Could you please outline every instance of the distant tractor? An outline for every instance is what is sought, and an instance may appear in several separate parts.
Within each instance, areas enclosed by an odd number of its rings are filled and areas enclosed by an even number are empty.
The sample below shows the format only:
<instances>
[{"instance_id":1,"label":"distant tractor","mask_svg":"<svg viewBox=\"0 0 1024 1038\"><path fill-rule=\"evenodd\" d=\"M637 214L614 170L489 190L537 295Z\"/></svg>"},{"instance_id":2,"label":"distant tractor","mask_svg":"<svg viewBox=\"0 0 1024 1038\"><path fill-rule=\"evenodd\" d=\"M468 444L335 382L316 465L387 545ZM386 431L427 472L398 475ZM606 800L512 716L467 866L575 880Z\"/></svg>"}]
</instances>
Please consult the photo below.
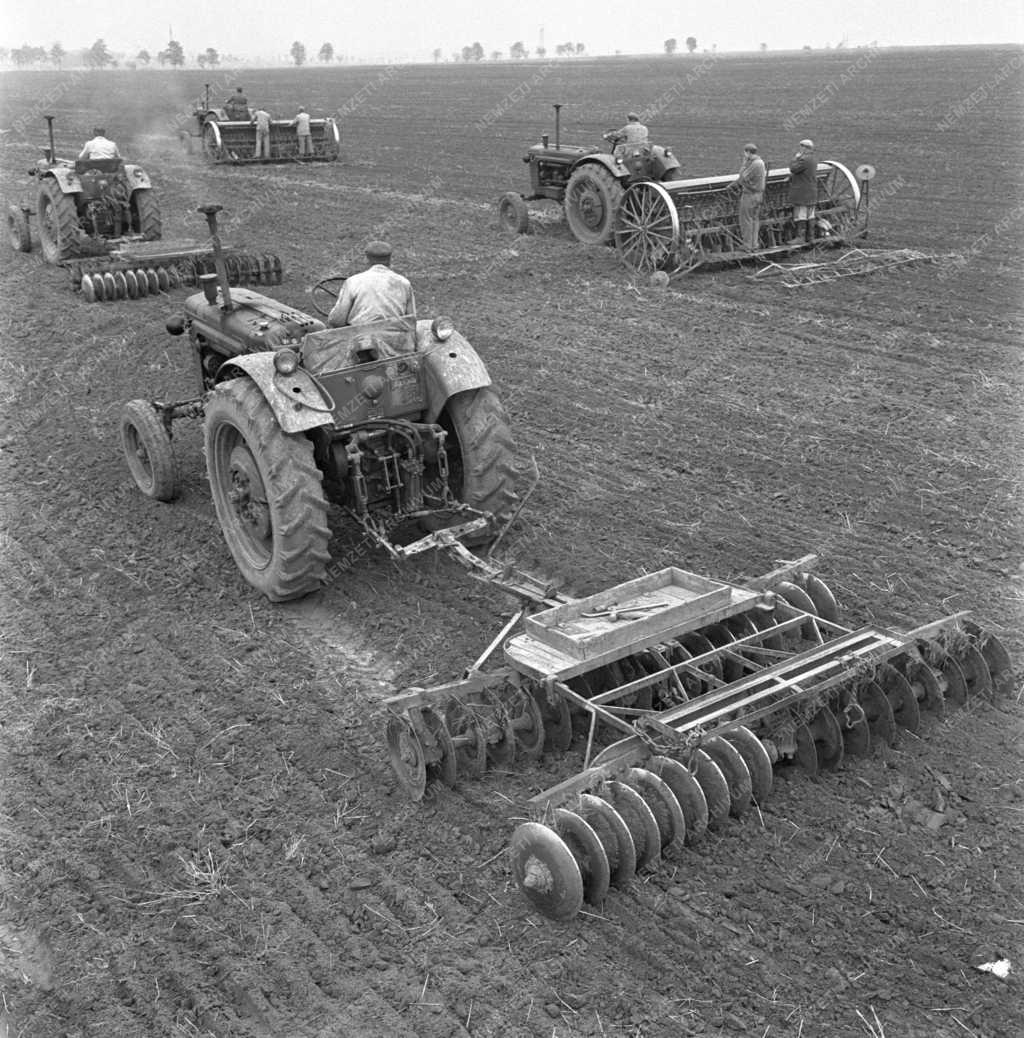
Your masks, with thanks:
<instances>
[{"instance_id":1,"label":"distant tractor","mask_svg":"<svg viewBox=\"0 0 1024 1038\"><path fill-rule=\"evenodd\" d=\"M584 244L608 244L613 240L619 206L628 186L639 181L668 182L683 178L680 164L670 148L649 144L616 147L616 131L608 131L602 136L612 150L560 144L560 104L555 104L555 142L552 148L547 134L542 135L541 143L531 146L523 159L530 167L531 194L525 196L513 191L501 196L498 207L501 225L510 232L525 233L529 227L528 201L549 199L563 204L567 222L574 236Z\"/></svg>"},{"instance_id":2,"label":"distant tractor","mask_svg":"<svg viewBox=\"0 0 1024 1038\"><path fill-rule=\"evenodd\" d=\"M49 146L43 149L43 158L28 172L37 182L34 211L31 202L8 206L8 220L11 244L18 251L31 252L30 215L36 215L41 252L47 263L61 264L76 257L105 254L118 244L160 239L162 230L161 217L149 177L141 166L118 159L71 160L55 158L53 116L48 115Z\"/></svg>"},{"instance_id":3,"label":"distant tractor","mask_svg":"<svg viewBox=\"0 0 1024 1038\"><path fill-rule=\"evenodd\" d=\"M204 97L195 103L192 114L193 128L181 130L179 135L187 152L199 150L207 161L214 164L236 164L289 162L336 161L340 154L340 132L336 121L330 117L310 118L312 154L300 155L296 129L291 119L270 121L270 157L257 155L257 140L254 109L246 106L218 106L211 104L209 85L206 84Z\"/></svg>"},{"instance_id":4,"label":"distant tractor","mask_svg":"<svg viewBox=\"0 0 1024 1038\"><path fill-rule=\"evenodd\" d=\"M171 441L172 423L181 418L203 419L206 463L215 509L229 550L246 581L273 601L291 600L316 590L328 577L328 501L341 507L376 544L397 558L462 539L492 539L515 514L513 447L508 418L481 358L445 317L421 321L414 315L354 327L326 328L324 322L256 292L230 289L215 224L219 206L205 206L218 272L201 276L203 291L188 298L183 312L166 323L170 334L188 333L197 380L193 398L175 402L131 400L122 411L120 433L128 467L144 495L165 502L177 494L176 465ZM397 543L398 528L412 524L430 532L409 544ZM344 278L332 278L316 287L330 296Z\"/></svg>"}]
</instances>

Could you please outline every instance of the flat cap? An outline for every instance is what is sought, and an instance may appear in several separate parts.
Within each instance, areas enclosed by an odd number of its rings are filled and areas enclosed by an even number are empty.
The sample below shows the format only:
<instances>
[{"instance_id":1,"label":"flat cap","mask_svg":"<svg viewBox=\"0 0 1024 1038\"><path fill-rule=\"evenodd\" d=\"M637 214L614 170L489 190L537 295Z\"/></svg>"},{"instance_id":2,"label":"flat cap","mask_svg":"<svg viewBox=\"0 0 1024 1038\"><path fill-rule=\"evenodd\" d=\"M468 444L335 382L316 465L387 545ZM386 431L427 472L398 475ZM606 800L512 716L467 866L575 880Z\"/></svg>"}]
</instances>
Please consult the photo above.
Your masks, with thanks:
<instances>
[{"instance_id":1,"label":"flat cap","mask_svg":"<svg viewBox=\"0 0 1024 1038\"><path fill-rule=\"evenodd\" d=\"M800 147L811 149L815 148L814 147L814 142L810 139L804 139L799 142Z\"/></svg>"},{"instance_id":2,"label":"flat cap","mask_svg":"<svg viewBox=\"0 0 1024 1038\"><path fill-rule=\"evenodd\" d=\"M365 254L368 259L377 259L390 260L392 253L392 249L389 243L379 240L369 242L365 249Z\"/></svg>"},{"instance_id":3,"label":"flat cap","mask_svg":"<svg viewBox=\"0 0 1024 1038\"><path fill-rule=\"evenodd\" d=\"M756 144L752 143L746 143L743 150L752 153L756 154L758 152L758 148Z\"/></svg>"},{"instance_id":4,"label":"flat cap","mask_svg":"<svg viewBox=\"0 0 1024 1038\"><path fill-rule=\"evenodd\" d=\"M629 112L626 119L633 121L639 121L639 115L635 112Z\"/></svg>"}]
</instances>

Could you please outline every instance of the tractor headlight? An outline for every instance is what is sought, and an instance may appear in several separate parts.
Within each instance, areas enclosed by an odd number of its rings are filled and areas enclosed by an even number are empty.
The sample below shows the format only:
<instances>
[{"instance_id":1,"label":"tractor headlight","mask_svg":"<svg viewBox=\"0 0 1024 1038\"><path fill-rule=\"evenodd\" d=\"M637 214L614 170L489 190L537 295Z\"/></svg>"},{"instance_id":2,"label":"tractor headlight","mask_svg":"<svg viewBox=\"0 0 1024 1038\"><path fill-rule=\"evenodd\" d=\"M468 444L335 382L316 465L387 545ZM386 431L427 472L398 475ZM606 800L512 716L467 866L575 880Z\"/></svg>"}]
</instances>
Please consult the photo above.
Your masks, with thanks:
<instances>
[{"instance_id":1,"label":"tractor headlight","mask_svg":"<svg viewBox=\"0 0 1024 1038\"><path fill-rule=\"evenodd\" d=\"M439 341L443 342L449 339L454 332L454 325L450 318L444 317L436 317L431 324L431 331L434 337Z\"/></svg>"},{"instance_id":2,"label":"tractor headlight","mask_svg":"<svg viewBox=\"0 0 1024 1038\"><path fill-rule=\"evenodd\" d=\"M290 349L282 349L275 352L274 357L274 366L276 371L282 375L290 375L294 373L299 366L299 357L297 353Z\"/></svg>"},{"instance_id":3,"label":"tractor headlight","mask_svg":"<svg viewBox=\"0 0 1024 1038\"><path fill-rule=\"evenodd\" d=\"M672 157L672 152L670 148L666 147L664 150L664 153L665 157Z\"/></svg>"}]
</instances>

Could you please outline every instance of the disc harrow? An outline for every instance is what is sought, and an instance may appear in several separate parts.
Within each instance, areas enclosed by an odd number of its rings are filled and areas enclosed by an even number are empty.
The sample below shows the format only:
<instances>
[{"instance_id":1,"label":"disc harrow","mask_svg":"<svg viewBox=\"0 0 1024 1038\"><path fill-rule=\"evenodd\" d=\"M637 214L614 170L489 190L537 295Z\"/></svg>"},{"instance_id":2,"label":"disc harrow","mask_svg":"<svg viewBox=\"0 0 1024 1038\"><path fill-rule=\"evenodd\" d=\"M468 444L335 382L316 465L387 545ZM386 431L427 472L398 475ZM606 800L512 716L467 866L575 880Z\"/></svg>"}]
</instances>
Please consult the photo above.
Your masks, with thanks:
<instances>
[{"instance_id":1,"label":"disc harrow","mask_svg":"<svg viewBox=\"0 0 1024 1038\"><path fill-rule=\"evenodd\" d=\"M198 285L201 275L216 273L213 247L190 242L173 245L162 243L160 248L142 246L119 250L107 255L72 260L63 264L70 270L73 287L80 290L88 302L99 302L141 298L178 288ZM283 281L283 265L278 255L271 253L251 252L221 246L228 282L233 286L254 284L275 285Z\"/></svg>"},{"instance_id":2,"label":"disc harrow","mask_svg":"<svg viewBox=\"0 0 1024 1038\"><path fill-rule=\"evenodd\" d=\"M813 555L740 586L670 568L580 600L541 592L531 599L544 609L524 618L520 632L509 637L517 616L462 679L432 688L410 688L388 700L388 752L400 784L414 800L422 799L431 780L447 785L567 750L575 738L586 739L583 770L533 797L526 807L531 818L511 835L511 865L517 884L536 910L556 920L569 920L587 904L599 907L611 887L626 888L637 873L764 802L780 769L793 768L815 776L840 768L844 760L899 741L901 731L918 731L923 713L937 716L976 697L1006 694L1013 683L1011 659L997 637L959 613L903 633L875 625L847 628L829 587L810 571ZM505 662L485 671L483 663L501 641ZM534 579L518 581L520 587L544 587Z\"/></svg>"}]
</instances>

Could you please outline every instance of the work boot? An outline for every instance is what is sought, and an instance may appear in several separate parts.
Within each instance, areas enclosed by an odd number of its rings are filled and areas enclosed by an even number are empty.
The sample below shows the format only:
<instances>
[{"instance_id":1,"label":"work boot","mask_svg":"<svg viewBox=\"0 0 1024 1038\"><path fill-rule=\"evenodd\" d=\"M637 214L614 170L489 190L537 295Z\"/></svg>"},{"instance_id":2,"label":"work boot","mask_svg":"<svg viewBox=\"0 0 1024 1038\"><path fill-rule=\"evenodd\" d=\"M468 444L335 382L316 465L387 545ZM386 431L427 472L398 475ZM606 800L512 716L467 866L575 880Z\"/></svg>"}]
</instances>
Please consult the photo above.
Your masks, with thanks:
<instances>
[{"instance_id":1,"label":"work boot","mask_svg":"<svg viewBox=\"0 0 1024 1038\"><path fill-rule=\"evenodd\" d=\"M815 240L815 220L808 220L806 223L806 231L805 233L806 243L813 244Z\"/></svg>"},{"instance_id":2,"label":"work boot","mask_svg":"<svg viewBox=\"0 0 1024 1038\"><path fill-rule=\"evenodd\" d=\"M794 221L794 235L785 244L797 244L802 243L805 239L807 221Z\"/></svg>"}]
</instances>

